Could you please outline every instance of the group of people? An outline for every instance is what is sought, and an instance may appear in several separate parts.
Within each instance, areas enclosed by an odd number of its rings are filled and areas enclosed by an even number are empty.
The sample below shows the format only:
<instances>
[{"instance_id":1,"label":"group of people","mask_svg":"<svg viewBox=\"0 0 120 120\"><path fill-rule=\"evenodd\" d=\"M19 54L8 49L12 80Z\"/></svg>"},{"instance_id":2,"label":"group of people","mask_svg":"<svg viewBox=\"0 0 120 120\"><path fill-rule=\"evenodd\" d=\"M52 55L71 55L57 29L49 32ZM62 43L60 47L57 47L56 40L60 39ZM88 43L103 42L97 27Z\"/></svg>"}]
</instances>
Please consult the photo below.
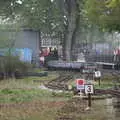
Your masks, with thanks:
<instances>
[{"instance_id":1,"label":"group of people","mask_svg":"<svg viewBox=\"0 0 120 120\"><path fill-rule=\"evenodd\" d=\"M58 57L58 50L55 48L46 48L42 49L39 53L39 56L40 66L43 67L45 63L46 57L51 57L49 58L54 57ZM51 58L51 60L52 60L52 59Z\"/></svg>"}]
</instances>

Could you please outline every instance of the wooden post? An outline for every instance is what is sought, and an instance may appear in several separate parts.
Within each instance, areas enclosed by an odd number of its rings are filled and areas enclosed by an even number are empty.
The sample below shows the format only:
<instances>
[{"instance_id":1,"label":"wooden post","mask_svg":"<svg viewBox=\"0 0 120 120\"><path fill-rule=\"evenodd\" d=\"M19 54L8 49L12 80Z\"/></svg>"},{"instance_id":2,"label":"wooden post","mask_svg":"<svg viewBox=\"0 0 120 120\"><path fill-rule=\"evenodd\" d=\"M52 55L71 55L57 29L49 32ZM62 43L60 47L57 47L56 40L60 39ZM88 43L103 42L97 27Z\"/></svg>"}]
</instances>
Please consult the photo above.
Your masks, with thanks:
<instances>
[{"instance_id":1,"label":"wooden post","mask_svg":"<svg viewBox=\"0 0 120 120\"><path fill-rule=\"evenodd\" d=\"M101 81L100 80L101 78L99 78L98 81L99 83L99 87L101 85Z\"/></svg>"},{"instance_id":2,"label":"wooden post","mask_svg":"<svg viewBox=\"0 0 120 120\"><path fill-rule=\"evenodd\" d=\"M83 95L82 90L80 90L80 96L82 99Z\"/></svg>"},{"instance_id":3,"label":"wooden post","mask_svg":"<svg viewBox=\"0 0 120 120\"><path fill-rule=\"evenodd\" d=\"M92 94L88 93L88 107L91 107L91 95Z\"/></svg>"}]
</instances>

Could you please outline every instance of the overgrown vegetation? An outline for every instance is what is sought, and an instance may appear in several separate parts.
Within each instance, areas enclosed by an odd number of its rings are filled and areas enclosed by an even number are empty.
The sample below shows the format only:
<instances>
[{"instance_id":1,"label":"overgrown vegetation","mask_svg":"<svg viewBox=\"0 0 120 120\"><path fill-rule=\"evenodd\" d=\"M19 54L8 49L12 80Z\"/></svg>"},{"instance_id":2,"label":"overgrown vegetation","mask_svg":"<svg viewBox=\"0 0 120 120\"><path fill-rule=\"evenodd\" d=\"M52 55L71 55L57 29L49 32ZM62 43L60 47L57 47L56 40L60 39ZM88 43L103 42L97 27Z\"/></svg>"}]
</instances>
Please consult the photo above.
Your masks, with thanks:
<instances>
[{"instance_id":1,"label":"overgrown vegetation","mask_svg":"<svg viewBox=\"0 0 120 120\"><path fill-rule=\"evenodd\" d=\"M73 93L68 92L68 93L63 91L63 92L50 91L46 90L42 90L38 87L44 83L56 78L59 75L55 72L49 72L48 76L44 77L28 77L21 79L16 80L14 79L2 81L0 81L0 105L2 106L2 110L0 114L2 119L3 120L5 120L9 118L9 120L38 120L40 119L47 120L49 116L49 120L58 120L62 118L70 118L71 120L75 119L76 120L82 119L80 120L86 120L89 118L91 120L95 119L98 115L99 114L103 114L105 110L105 105L101 106L98 101L93 103L92 101L92 107L91 111L85 111L85 110L87 106L87 101L76 100L72 99L73 95ZM108 83L112 81L106 76L104 78L104 82L102 82L101 87L102 88L104 83L104 85L108 85ZM105 113L100 119L97 120L107 119L107 117ZM38 72L40 71L36 70L34 70ZM96 83L96 88L97 86L97 81ZM7 108L9 108L9 112L8 110ZM6 114L3 113L6 112Z\"/></svg>"},{"instance_id":2,"label":"overgrown vegetation","mask_svg":"<svg viewBox=\"0 0 120 120\"><path fill-rule=\"evenodd\" d=\"M23 90L25 89L21 90L23 89L6 89L8 88L0 90L0 97L1 95L0 99L0 103L9 103L13 102L12 103L30 101L39 99L48 100L51 96L52 98L52 93L44 90L29 89L27 90L28 89Z\"/></svg>"},{"instance_id":3,"label":"overgrown vegetation","mask_svg":"<svg viewBox=\"0 0 120 120\"><path fill-rule=\"evenodd\" d=\"M35 100L48 101L54 101L58 100L57 101L61 100L70 99L72 97L72 93L65 93L67 92L58 93L56 92L43 89L43 90L39 87L42 85L44 84L42 83L46 83L51 80L56 78L57 76L58 78L58 74L55 74L51 72L47 75L49 76L41 77L27 77L20 79L11 79L0 81L0 104L3 103L16 103Z\"/></svg>"},{"instance_id":4,"label":"overgrown vegetation","mask_svg":"<svg viewBox=\"0 0 120 120\"><path fill-rule=\"evenodd\" d=\"M4 79L9 78L19 77L17 76L19 73L23 73L24 70L24 73L31 69L32 67L32 65L28 63L20 61L19 58L20 57L9 55L5 56L0 57L0 75L1 79L6 78Z\"/></svg>"},{"instance_id":5,"label":"overgrown vegetation","mask_svg":"<svg viewBox=\"0 0 120 120\"><path fill-rule=\"evenodd\" d=\"M113 88L117 86L120 86L120 79L119 75L118 77L111 75L104 75L106 76L102 77L100 83L101 83L99 87L99 81L97 81L91 80L91 83L94 84L94 88L99 89L109 89ZM67 84L72 86L72 88L76 88L76 82L72 80L73 81L71 81Z\"/></svg>"}]
</instances>

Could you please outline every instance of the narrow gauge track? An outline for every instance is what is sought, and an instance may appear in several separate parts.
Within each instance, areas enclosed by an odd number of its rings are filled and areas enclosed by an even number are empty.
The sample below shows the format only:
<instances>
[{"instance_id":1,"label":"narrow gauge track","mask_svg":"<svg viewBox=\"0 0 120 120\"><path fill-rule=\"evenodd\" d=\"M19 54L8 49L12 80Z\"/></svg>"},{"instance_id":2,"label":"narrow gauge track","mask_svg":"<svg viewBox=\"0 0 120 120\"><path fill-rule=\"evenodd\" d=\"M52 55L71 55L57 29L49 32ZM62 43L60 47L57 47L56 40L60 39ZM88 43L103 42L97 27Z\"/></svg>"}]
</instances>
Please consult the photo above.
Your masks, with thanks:
<instances>
[{"instance_id":1,"label":"narrow gauge track","mask_svg":"<svg viewBox=\"0 0 120 120\"><path fill-rule=\"evenodd\" d=\"M104 76L105 75L108 74L109 76L109 74L117 77L118 76L120 75L120 71L119 70L107 69L100 69L100 70Z\"/></svg>"},{"instance_id":2,"label":"narrow gauge track","mask_svg":"<svg viewBox=\"0 0 120 120\"><path fill-rule=\"evenodd\" d=\"M73 72L68 73L70 72L64 72L60 73L59 77L51 81L44 85L47 87L51 89L58 90L67 90L67 82L73 78ZM70 73L71 73L71 74L70 75Z\"/></svg>"},{"instance_id":3,"label":"narrow gauge track","mask_svg":"<svg viewBox=\"0 0 120 120\"><path fill-rule=\"evenodd\" d=\"M75 74L79 74L82 78L83 75L81 73L69 71L70 72L66 71L68 72L65 71L63 71L59 73L59 77L51 81L50 81L46 84L44 85L47 87L51 89L58 90L68 90L68 88L67 84L69 80L73 79ZM113 96L115 96L120 97L120 89L114 90L116 89L105 89L107 90L99 89L95 89L95 95L110 94ZM118 71L108 70L104 70L101 72L104 72L104 76L106 74L110 74L115 76L117 78L120 74L120 72Z\"/></svg>"},{"instance_id":4,"label":"narrow gauge track","mask_svg":"<svg viewBox=\"0 0 120 120\"><path fill-rule=\"evenodd\" d=\"M95 95L104 95L102 94L106 95L104 94L109 94L115 97L120 97L120 89L118 90L107 89L105 90L99 89L95 89Z\"/></svg>"}]
</instances>

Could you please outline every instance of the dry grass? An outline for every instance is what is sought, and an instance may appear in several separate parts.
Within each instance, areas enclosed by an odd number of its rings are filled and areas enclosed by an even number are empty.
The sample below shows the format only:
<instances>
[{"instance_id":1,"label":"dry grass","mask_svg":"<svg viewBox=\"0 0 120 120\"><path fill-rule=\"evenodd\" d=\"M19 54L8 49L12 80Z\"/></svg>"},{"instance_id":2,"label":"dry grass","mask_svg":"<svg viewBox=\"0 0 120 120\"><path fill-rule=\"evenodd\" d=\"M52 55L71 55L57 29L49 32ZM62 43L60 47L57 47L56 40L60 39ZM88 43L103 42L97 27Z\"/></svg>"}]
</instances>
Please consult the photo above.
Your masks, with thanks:
<instances>
[{"instance_id":1,"label":"dry grass","mask_svg":"<svg viewBox=\"0 0 120 120\"><path fill-rule=\"evenodd\" d=\"M85 110L87 106L87 101L79 99L73 99L68 101L66 101L72 97L70 97L66 99L66 94L61 95L61 94L58 95L54 93L47 91L43 90L39 90L38 87L41 83L46 82L58 76L59 75L52 73L54 74L51 74L47 77L32 77L24 79L18 80L11 80L1 81L0 84L0 120L109 120L113 118L109 118L109 114L111 113L106 114L106 107L104 102L102 101L92 101L92 107L90 111Z\"/></svg>"},{"instance_id":2,"label":"dry grass","mask_svg":"<svg viewBox=\"0 0 120 120\"><path fill-rule=\"evenodd\" d=\"M65 104L66 105L62 107L58 114L57 120L115 120L111 112L107 111L105 100L102 100L92 101L92 106L90 110L86 110L87 106L87 101L85 100L83 100L79 98L71 100Z\"/></svg>"},{"instance_id":3,"label":"dry grass","mask_svg":"<svg viewBox=\"0 0 120 120\"><path fill-rule=\"evenodd\" d=\"M53 73L51 71L47 77L28 77L24 79L17 79L19 80L12 79L1 81L0 82L0 120L46 120L51 119L49 120L54 120L57 114L56 115L57 110L61 108L64 104L64 103L68 98L67 99L62 96L61 97L53 94L53 92L50 92L46 90L41 90L37 87L41 84L42 84L58 77L58 74L55 74Z\"/></svg>"},{"instance_id":4,"label":"dry grass","mask_svg":"<svg viewBox=\"0 0 120 120\"><path fill-rule=\"evenodd\" d=\"M110 112L106 110L106 105L105 100L93 101L92 102L92 107L91 109L87 111L85 110L87 106L87 101L79 98L75 98L70 100L65 102L66 101L60 101L46 102L42 102L38 100L36 101L34 100L30 102L25 102L14 104L8 104L0 105L0 120L115 120L109 115L111 114Z\"/></svg>"},{"instance_id":5,"label":"dry grass","mask_svg":"<svg viewBox=\"0 0 120 120\"><path fill-rule=\"evenodd\" d=\"M30 101L32 102L27 102L16 104L3 104L5 105L1 106L0 113L0 120L49 120L47 119L51 120L54 120L57 114L56 115L57 110L59 110L64 104L64 102L48 102L34 101Z\"/></svg>"},{"instance_id":6,"label":"dry grass","mask_svg":"<svg viewBox=\"0 0 120 120\"><path fill-rule=\"evenodd\" d=\"M51 72L47 75L49 76L43 77L26 77L22 79L16 79L18 80L14 79L2 80L0 82L0 89L6 89L4 88L13 89L25 89L36 88L42 84L56 78L57 76L58 78L58 74L57 73L55 74Z\"/></svg>"}]
</instances>

